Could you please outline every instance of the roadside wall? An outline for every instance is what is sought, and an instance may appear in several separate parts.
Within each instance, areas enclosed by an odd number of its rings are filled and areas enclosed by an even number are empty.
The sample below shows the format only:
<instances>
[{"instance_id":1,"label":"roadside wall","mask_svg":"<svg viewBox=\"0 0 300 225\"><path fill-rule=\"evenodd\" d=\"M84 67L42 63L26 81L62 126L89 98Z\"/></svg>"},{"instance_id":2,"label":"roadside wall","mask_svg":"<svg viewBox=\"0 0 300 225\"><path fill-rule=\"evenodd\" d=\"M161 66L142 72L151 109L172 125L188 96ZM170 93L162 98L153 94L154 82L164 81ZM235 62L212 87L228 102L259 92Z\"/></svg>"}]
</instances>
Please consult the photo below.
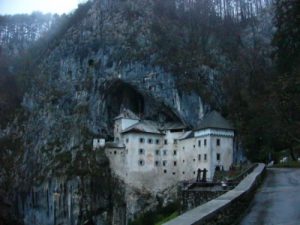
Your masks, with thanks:
<instances>
[{"instance_id":1,"label":"roadside wall","mask_svg":"<svg viewBox=\"0 0 300 225\"><path fill-rule=\"evenodd\" d=\"M235 224L243 212L247 207L253 196L257 187L262 180L265 169L265 164L260 163L254 170L237 185L234 189L222 195L215 199L208 202L189 211L166 223L163 225L199 225L203 224L208 225L222 225Z\"/></svg>"}]
</instances>

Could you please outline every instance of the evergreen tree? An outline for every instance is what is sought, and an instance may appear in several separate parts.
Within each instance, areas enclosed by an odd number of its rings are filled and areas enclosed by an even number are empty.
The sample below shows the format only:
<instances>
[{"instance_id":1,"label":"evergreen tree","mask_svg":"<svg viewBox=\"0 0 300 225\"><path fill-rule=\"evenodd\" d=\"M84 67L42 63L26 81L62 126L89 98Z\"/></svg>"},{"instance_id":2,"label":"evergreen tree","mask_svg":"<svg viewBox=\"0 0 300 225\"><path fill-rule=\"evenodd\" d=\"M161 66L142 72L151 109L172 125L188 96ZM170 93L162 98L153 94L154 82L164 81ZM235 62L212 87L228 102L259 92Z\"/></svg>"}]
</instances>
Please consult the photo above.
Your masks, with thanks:
<instances>
[{"instance_id":1,"label":"evergreen tree","mask_svg":"<svg viewBox=\"0 0 300 225\"><path fill-rule=\"evenodd\" d=\"M277 31L275 35L273 40L273 44L277 47L276 54L275 52L278 68L280 72L291 72L297 63L299 63L300 51L300 2L297 0L277 0L275 4L275 24L277 28Z\"/></svg>"},{"instance_id":2,"label":"evergreen tree","mask_svg":"<svg viewBox=\"0 0 300 225\"><path fill-rule=\"evenodd\" d=\"M297 0L277 0L276 5L276 11L275 22L277 29L275 36L274 34L273 44L276 48L275 57L278 69L278 75L273 88L274 110L278 118L276 122L278 131L280 129L281 140L285 147L289 148L292 157L295 161L296 159L294 152L294 147L300 144L300 133L299 129L300 121L300 65L299 67L300 59L300 2Z\"/></svg>"}]
</instances>

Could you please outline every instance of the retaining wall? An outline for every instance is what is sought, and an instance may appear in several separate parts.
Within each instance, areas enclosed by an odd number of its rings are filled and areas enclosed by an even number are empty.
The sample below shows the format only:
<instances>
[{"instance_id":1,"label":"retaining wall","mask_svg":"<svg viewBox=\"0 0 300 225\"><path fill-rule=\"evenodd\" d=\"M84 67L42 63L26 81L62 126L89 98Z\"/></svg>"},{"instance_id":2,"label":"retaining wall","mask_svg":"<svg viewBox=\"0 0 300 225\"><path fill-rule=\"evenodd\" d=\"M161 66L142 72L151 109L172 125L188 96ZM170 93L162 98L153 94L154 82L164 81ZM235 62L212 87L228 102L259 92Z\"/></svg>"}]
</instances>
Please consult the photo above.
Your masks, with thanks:
<instances>
[{"instance_id":1,"label":"retaining wall","mask_svg":"<svg viewBox=\"0 0 300 225\"><path fill-rule=\"evenodd\" d=\"M265 164L260 164L247 176L233 189L215 199L208 202L189 211L166 223L163 225L199 225L203 224L208 225L223 225L234 224L242 214L243 210L247 208L250 201L255 193L255 190L259 184L263 177L265 169Z\"/></svg>"}]
</instances>

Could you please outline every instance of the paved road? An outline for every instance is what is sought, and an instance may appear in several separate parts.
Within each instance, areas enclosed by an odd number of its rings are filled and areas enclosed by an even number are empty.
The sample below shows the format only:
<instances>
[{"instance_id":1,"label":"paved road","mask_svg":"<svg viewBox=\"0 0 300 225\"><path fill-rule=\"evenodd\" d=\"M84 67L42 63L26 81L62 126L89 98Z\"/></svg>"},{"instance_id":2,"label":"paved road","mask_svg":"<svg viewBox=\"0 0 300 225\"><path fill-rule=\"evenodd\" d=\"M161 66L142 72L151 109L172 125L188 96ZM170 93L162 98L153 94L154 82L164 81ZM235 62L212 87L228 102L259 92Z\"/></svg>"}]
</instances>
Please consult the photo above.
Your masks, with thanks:
<instances>
[{"instance_id":1,"label":"paved road","mask_svg":"<svg viewBox=\"0 0 300 225\"><path fill-rule=\"evenodd\" d=\"M248 213L245 217L241 223L241 225L300 225L300 169L268 169L268 174L262 186L258 191L251 205Z\"/></svg>"}]
</instances>

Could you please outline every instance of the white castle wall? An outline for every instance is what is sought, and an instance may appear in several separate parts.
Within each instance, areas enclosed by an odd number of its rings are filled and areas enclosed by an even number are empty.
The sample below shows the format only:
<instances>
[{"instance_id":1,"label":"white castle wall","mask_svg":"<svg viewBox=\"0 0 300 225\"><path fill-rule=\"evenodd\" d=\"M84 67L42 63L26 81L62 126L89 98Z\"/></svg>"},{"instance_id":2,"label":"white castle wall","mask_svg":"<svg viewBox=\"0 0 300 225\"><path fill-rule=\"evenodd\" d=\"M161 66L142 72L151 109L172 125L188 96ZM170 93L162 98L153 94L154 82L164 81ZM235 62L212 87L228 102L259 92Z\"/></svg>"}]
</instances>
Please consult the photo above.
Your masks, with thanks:
<instances>
[{"instance_id":1,"label":"white castle wall","mask_svg":"<svg viewBox=\"0 0 300 225\"><path fill-rule=\"evenodd\" d=\"M115 135L120 137L121 142L124 144L124 148L107 148L106 153L110 161L111 169L126 183L141 189L145 188L153 192L160 191L175 184L179 181L196 179L198 169L208 169L207 178L212 180L216 165L223 166L224 170L228 170L233 160L233 131L227 131L207 129L200 132L195 132L195 137L181 140L177 140L184 132L173 132L167 131L163 134L137 133L126 133L121 135L119 130ZM220 159L217 161L217 154L220 154ZM139 141L142 137L143 142Z\"/></svg>"}]
</instances>

